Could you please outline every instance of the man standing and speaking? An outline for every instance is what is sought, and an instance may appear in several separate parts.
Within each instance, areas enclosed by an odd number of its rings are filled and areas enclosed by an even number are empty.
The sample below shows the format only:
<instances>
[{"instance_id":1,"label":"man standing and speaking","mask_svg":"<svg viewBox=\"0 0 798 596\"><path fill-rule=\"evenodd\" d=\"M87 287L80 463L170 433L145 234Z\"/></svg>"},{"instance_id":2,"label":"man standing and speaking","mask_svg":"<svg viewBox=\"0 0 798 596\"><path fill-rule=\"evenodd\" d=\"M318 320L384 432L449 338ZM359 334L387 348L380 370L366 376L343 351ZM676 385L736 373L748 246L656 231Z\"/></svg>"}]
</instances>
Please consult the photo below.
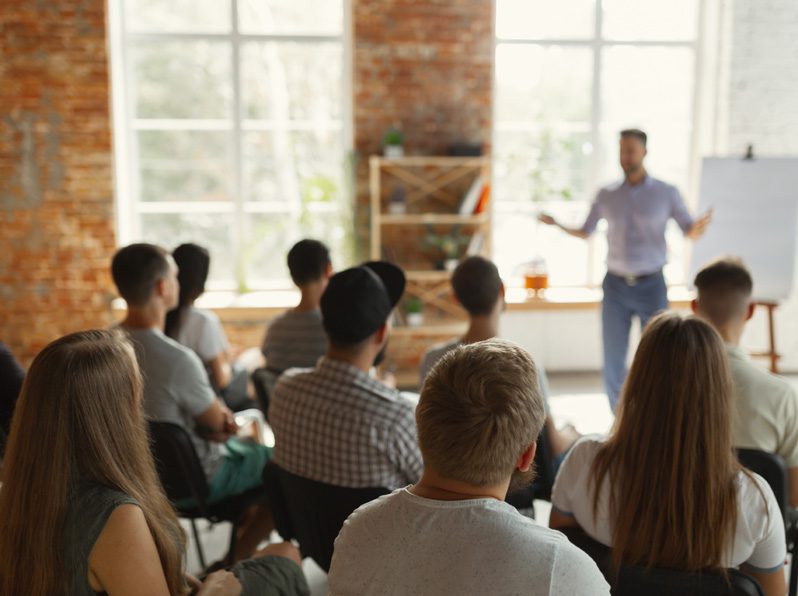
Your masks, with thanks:
<instances>
[{"instance_id":1,"label":"man standing and speaking","mask_svg":"<svg viewBox=\"0 0 798 596\"><path fill-rule=\"evenodd\" d=\"M593 233L600 219L608 222L607 237L608 242L607 273L603 282L602 321L604 369L604 381L611 407L615 411L626 374L626 361L632 317L639 317L642 329L652 315L668 307L667 290L662 271L667 253L665 231L668 220L673 217L687 237L694 239L700 237L711 220L711 210L696 220L690 215L678 190L673 186L650 176L643 165L647 150L647 134L637 128L620 132L620 164L624 172L624 179L600 190L582 227L572 228L563 225L547 214L540 214L539 219L542 223L559 227L570 235L585 239Z\"/></svg>"}]
</instances>

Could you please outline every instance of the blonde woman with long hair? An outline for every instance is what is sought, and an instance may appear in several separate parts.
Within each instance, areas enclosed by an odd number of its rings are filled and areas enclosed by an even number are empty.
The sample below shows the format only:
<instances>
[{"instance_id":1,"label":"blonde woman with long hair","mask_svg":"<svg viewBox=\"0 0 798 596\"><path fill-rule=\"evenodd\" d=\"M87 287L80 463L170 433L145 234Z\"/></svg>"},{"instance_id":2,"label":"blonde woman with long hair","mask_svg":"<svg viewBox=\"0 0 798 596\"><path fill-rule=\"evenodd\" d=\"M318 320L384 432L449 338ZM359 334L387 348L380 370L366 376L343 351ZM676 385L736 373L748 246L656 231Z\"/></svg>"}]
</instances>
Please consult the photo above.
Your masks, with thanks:
<instances>
[{"instance_id":1,"label":"blonde woman with long hair","mask_svg":"<svg viewBox=\"0 0 798 596\"><path fill-rule=\"evenodd\" d=\"M15 412L4 462L0 495L0 593L31 596L107 594L113 596L140 594L151 596L182 595L194 590L203 596L249 593L290 595L309 593L298 563L298 553L289 545L272 545L262 553L269 556L242 562L230 571L212 573L202 585L184 572L184 535L175 513L160 487L150 453L142 404L142 384L133 350L119 330L75 332L50 344L36 357L27 375Z\"/></svg>"},{"instance_id":2,"label":"blonde woman with long hair","mask_svg":"<svg viewBox=\"0 0 798 596\"><path fill-rule=\"evenodd\" d=\"M550 524L551 528L581 527L589 536L611 548L614 565L642 565L688 571L717 570L735 566L757 579L768 596L786 594L783 567L786 551L783 519L771 489L761 477L742 469L734 454L731 437L732 382L723 341L711 326L697 318L665 313L647 323L623 391L615 424L609 438L586 437L576 444L563 463L554 486Z\"/></svg>"}]
</instances>

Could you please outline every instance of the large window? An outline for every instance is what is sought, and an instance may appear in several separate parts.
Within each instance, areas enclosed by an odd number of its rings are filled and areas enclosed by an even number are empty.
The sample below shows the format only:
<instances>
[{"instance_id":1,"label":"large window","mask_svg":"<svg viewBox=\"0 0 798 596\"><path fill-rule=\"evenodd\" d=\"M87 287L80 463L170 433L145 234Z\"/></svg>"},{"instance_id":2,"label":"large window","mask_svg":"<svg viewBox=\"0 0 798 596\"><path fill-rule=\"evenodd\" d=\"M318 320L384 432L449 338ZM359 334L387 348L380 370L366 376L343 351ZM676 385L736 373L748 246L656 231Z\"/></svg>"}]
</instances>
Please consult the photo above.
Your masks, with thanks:
<instances>
[{"instance_id":1,"label":"large window","mask_svg":"<svg viewBox=\"0 0 798 596\"><path fill-rule=\"evenodd\" d=\"M557 0L496 0L494 171L495 197L495 257L504 276L512 276L520 263L539 255L547 261L551 286L598 285L605 270L606 240L601 228L588 243L568 236L556 229L537 224L536 213L546 210L568 225L580 226L599 187L623 176L618 163L618 131L626 127L640 127L649 133L649 153L646 163L649 173L679 187L684 195L689 190L693 147L700 0ZM668 231L670 255L665 277L672 283L683 282L684 241L673 221Z\"/></svg>"},{"instance_id":2,"label":"large window","mask_svg":"<svg viewBox=\"0 0 798 596\"><path fill-rule=\"evenodd\" d=\"M339 263L350 241L352 227L347 174L351 131L348 94L345 0L124 0L110 3L114 37L114 81L117 132L117 185L120 198L119 234L121 243L139 240L153 241L170 249L188 240L207 246L212 254L211 287L243 290L282 286L286 284L285 250L303 235L327 241Z\"/></svg>"}]
</instances>

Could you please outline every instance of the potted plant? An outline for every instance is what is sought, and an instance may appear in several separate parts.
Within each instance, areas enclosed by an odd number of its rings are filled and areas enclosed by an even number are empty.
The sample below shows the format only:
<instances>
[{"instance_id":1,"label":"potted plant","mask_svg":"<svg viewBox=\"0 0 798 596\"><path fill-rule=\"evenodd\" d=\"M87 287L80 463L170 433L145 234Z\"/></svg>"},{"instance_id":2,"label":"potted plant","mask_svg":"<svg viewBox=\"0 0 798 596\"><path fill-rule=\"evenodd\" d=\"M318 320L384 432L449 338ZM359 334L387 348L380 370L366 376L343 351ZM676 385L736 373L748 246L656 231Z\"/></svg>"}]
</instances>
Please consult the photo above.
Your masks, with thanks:
<instances>
[{"instance_id":1,"label":"potted plant","mask_svg":"<svg viewBox=\"0 0 798 596\"><path fill-rule=\"evenodd\" d=\"M423 309L423 303L420 298L413 296L406 299L404 304L407 322L408 326L415 327L421 326L424 320Z\"/></svg>"},{"instance_id":2,"label":"potted plant","mask_svg":"<svg viewBox=\"0 0 798 596\"><path fill-rule=\"evenodd\" d=\"M383 152L385 157L392 158L401 157L404 155L403 146L403 137L401 132L395 128L390 128L385 134L383 138Z\"/></svg>"},{"instance_id":3,"label":"potted plant","mask_svg":"<svg viewBox=\"0 0 798 596\"><path fill-rule=\"evenodd\" d=\"M469 237L460 234L460 225L455 225L447 234L438 234L433 231L431 226L427 226L427 231L425 239L426 244L437 249L441 257L436 263L436 269L441 270L451 271L458 265L461 253L463 249L469 242Z\"/></svg>"}]
</instances>

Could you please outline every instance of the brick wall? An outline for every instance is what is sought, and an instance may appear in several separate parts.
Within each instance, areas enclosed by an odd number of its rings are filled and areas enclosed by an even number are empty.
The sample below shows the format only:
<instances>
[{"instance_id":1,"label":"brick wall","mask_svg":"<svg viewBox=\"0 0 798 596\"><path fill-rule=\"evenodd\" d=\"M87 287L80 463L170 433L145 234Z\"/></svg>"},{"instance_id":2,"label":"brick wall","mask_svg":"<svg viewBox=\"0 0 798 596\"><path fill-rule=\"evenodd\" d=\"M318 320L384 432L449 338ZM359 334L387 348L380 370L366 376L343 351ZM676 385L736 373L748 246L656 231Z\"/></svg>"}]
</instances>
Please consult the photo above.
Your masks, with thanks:
<instances>
[{"instance_id":1,"label":"brick wall","mask_svg":"<svg viewBox=\"0 0 798 596\"><path fill-rule=\"evenodd\" d=\"M758 155L798 156L798 78L794 75L798 60L798 4L793 0L734 0L729 63L728 151L733 154L740 154L748 143L752 143ZM793 332L798 322L798 288L794 287L792 297L777 309L776 324L777 347L783 356L780 366L783 371L798 372L798 336ZM753 322L749 334L761 333L765 324ZM764 338L760 338L759 345L763 344Z\"/></svg>"},{"instance_id":2,"label":"brick wall","mask_svg":"<svg viewBox=\"0 0 798 596\"><path fill-rule=\"evenodd\" d=\"M107 270L115 245L105 1L101 0L63 0L58 2L9 0L0 3L0 185L0 224L2 243L0 254L0 335L26 364L50 340L73 330L106 325L112 320L109 303L115 292ZM493 43L493 0L353 0L354 62L353 66L355 147L358 155L358 215L364 252L367 238L367 156L380 150L384 131L395 124L404 132L406 151L411 154L444 154L454 141L490 144ZM231 335L242 340L261 336L263 321L227 323Z\"/></svg>"},{"instance_id":3,"label":"brick wall","mask_svg":"<svg viewBox=\"0 0 798 596\"><path fill-rule=\"evenodd\" d=\"M732 38L729 74L729 103L728 142L730 152L743 152L747 143L753 143L757 153L776 155L798 155L798 78L794 74L798 61L798 4L792 0L735 0L733 7Z\"/></svg>"},{"instance_id":4,"label":"brick wall","mask_svg":"<svg viewBox=\"0 0 798 596\"><path fill-rule=\"evenodd\" d=\"M104 0L81 0L37 1L4 0L0 5L0 210L0 339L9 344L26 365L44 345L59 335L78 329L106 325L110 319L111 285L108 272L109 258L115 247L108 65L106 48L105 5Z\"/></svg>"},{"instance_id":5,"label":"brick wall","mask_svg":"<svg viewBox=\"0 0 798 596\"><path fill-rule=\"evenodd\" d=\"M353 97L354 143L357 156L357 211L360 234L365 248L368 228L368 155L380 153L384 132L395 125L403 133L405 153L413 155L446 155L451 144L458 142L482 143L487 154L491 138L493 58L493 0L429 0L421 3L411 0L353 0Z\"/></svg>"}]
</instances>

